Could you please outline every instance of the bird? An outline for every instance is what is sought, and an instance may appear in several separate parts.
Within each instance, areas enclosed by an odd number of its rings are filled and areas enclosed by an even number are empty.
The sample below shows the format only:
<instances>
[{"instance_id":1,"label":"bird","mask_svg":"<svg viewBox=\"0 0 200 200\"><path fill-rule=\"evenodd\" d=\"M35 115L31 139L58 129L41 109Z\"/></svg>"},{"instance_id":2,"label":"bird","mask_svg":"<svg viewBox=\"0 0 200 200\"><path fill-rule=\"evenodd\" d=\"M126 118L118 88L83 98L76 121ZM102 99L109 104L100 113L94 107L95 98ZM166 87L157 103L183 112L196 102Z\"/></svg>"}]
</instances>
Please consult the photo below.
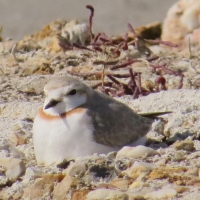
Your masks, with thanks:
<instances>
[{"instance_id":1,"label":"bird","mask_svg":"<svg viewBox=\"0 0 200 200\"><path fill-rule=\"evenodd\" d=\"M139 115L126 105L105 94L93 89L85 84L81 81L69 76L62 76L51 79L44 87L45 100L43 105L38 111L34 120L33 129L33 143L36 160L38 164L47 166L60 163L64 160L74 159L78 157L91 155L94 154L105 154L113 151L117 151L126 145L133 146L145 143L146 135L151 128L153 120Z\"/></svg>"}]
</instances>

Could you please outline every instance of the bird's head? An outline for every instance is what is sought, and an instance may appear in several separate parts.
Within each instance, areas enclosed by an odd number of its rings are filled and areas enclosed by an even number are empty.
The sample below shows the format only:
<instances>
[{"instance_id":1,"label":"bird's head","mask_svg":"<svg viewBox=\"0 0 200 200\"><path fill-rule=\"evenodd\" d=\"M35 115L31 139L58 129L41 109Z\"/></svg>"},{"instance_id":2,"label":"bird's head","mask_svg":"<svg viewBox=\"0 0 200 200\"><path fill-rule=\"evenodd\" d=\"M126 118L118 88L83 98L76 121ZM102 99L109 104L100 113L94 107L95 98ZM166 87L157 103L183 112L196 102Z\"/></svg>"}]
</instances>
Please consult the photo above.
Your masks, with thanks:
<instances>
[{"instance_id":1,"label":"bird's head","mask_svg":"<svg viewBox=\"0 0 200 200\"><path fill-rule=\"evenodd\" d=\"M92 89L78 80L68 77L58 77L54 79L53 79L45 85L44 89L45 97L46 95L45 100L43 108L44 112L50 115L56 116L61 114L66 113L86 103L87 100L89 95L92 91Z\"/></svg>"}]
</instances>

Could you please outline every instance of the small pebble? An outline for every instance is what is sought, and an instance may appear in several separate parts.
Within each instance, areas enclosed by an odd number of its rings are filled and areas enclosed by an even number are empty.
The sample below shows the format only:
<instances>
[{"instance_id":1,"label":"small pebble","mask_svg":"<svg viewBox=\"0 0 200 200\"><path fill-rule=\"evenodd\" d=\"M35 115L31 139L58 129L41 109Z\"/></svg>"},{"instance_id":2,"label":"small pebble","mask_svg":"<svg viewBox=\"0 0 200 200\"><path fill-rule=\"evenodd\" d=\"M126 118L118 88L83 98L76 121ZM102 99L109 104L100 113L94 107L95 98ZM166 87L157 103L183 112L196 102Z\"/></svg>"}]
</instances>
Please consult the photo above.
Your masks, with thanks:
<instances>
[{"instance_id":1,"label":"small pebble","mask_svg":"<svg viewBox=\"0 0 200 200\"><path fill-rule=\"evenodd\" d=\"M163 188L157 191L153 191L149 193L148 192L145 196L145 198L154 199L165 199L175 197L177 195L177 191L174 189L167 187L163 187Z\"/></svg>"},{"instance_id":2,"label":"small pebble","mask_svg":"<svg viewBox=\"0 0 200 200\"><path fill-rule=\"evenodd\" d=\"M126 146L122 148L122 149L118 151L117 156L117 158L122 157L124 157L135 158L135 159L144 157L145 156L158 155L158 152L151 148L145 146L139 145L135 147L130 147Z\"/></svg>"},{"instance_id":3,"label":"small pebble","mask_svg":"<svg viewBox=\"0 0 200 200\"><path fill-rule=\"evenodd\" d=\"M115 190L107 189L99 189L89 192L86 198L86 200L129 200L129 196L124 192L119 191Z\"/></svg>"}]
</instances>

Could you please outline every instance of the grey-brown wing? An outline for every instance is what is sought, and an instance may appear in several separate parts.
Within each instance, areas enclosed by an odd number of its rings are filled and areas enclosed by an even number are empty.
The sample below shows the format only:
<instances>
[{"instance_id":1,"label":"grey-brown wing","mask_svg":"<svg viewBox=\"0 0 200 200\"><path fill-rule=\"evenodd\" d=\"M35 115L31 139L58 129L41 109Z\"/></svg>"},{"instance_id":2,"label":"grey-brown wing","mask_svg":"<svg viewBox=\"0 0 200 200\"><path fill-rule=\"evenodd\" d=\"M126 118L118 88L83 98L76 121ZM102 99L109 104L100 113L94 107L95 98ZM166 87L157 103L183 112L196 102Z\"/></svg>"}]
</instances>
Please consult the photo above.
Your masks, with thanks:
<instances>
[{"instance_id":1,"label":"grey-brown wing","mask_svg":"<svg viewBox=\"0 0 200 200\"><path fill-rule=\"evenodd\" d=\"M149 130L151 126L153 120L146 118L140 116L135 113L127 106L117 101L108 99L108 102L103 101L98 104L94 106L90 106L89 114L92 118L94 127L94 140L99 143L110 146L115 147L120 147L124 145L130 144L136 141L140 138L144 136Z\"/></svg>"}]
</instances>

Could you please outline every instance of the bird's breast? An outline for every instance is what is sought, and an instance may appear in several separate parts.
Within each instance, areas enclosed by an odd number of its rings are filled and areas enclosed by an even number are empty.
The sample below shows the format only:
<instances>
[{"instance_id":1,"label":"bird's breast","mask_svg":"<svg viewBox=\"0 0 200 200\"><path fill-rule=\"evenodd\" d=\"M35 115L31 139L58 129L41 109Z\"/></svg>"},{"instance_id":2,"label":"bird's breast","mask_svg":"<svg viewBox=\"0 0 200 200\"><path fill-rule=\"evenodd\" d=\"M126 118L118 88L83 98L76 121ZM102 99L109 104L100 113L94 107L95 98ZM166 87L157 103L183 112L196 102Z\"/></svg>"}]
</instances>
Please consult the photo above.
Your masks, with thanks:
<instances>
[{"instance_id":1,"label":"bird's breast","mask_svg":"<svg viewBox=\"0 0 200 200\"><path fill-rule=\"evenodd\" d=\"M37 115L39 118L46 121L59 120L62 118L64 118L73 117L71 116L75 114L77 115L81 115L86 112L86 109L82 108L77 108L70 111L66 113L64 113L60 115L50 115L44 112L43 109L44 108L39 108Z\"/></svg>"}]
</instances>

